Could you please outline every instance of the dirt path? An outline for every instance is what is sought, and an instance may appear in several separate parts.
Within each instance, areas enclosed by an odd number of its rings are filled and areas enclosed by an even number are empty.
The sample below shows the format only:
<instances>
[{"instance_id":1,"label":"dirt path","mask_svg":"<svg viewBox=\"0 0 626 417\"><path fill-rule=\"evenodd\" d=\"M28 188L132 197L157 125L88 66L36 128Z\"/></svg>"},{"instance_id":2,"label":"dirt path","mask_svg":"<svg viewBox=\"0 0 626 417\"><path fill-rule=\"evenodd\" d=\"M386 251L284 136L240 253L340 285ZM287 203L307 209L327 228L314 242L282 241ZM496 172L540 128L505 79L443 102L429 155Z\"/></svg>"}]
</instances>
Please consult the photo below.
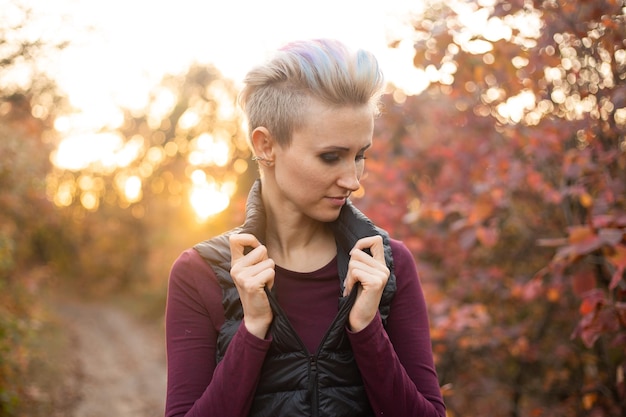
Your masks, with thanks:
<instances>
[{"instance_id":1,"label":"dirt path","mask_svg":"<svg viewBox=\"0 0 626 417\"><path fill-rule=\"evenodd\" d=\"M56 309L75 342L75 353L78 364L78 383L73 385L79 387L79 400L72 417L158 417L163 416L166 380L163 329L142 323L117 307L105 304L65 301L56 303Z\"/></svg>"}]
</instances>

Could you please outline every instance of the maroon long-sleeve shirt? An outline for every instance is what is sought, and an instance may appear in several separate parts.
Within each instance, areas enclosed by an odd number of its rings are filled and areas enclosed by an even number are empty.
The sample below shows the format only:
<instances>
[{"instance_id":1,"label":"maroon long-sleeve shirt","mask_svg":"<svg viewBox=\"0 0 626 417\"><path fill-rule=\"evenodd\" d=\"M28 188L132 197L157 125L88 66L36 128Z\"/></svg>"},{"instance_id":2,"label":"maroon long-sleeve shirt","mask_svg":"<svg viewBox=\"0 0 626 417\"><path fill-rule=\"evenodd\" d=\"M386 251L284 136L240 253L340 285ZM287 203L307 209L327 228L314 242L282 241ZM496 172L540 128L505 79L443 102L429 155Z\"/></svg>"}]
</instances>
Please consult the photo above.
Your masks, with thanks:
<instances>
[{"instance_id":1,"label":"maroon long-sleeve shirt","mask_svg":"<svg viewBox=\"0 0 626 417\"><path fill-rule=\"evenodd\" d=\"M223 360L217 366L215 358L217 336L224 319L221 288L213 271L194 249L189 249L182 253L172 267L167 297L166 328L168 378L165 417L183 416L192 417L246 417L250 408L264 359L272 339L260 339L251 334L241 325L231 342ZM396 275L397 291L392 303L386 327L383 326L379 316L360 332L347 331L374 415L398 417L444 417L445 410L434 365L426 306L414 261L408 249L399 241L391 240ZM337 312L339 289L336 260L319 270L309 273L298 273L276 267L275 284L278 300L296 331L310 352L314 352Z\"/></svg>"}]
</instances>

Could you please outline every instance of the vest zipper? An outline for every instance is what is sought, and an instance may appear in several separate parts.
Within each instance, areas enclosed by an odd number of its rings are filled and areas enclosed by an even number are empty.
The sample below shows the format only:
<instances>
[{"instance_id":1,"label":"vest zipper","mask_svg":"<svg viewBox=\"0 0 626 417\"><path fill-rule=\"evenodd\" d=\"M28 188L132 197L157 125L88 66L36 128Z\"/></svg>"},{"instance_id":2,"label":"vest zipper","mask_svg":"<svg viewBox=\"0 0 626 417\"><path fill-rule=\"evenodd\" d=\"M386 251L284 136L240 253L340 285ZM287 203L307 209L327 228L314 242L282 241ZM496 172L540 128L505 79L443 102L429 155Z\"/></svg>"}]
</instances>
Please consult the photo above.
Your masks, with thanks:
<instances>
[{"instance_id":1,"label":"vest zipper","mask_svg":"<svg viewBox=\"0 0 626 417\"><path fill-rule=\"evenodd\" d=\"M309 381L312 394L311 400L312 408L312 417L316 417L319 416L319 393L317 384L318 378L317 360L333 328L335 328L337 322L341 316L341 309L340 309L323 336L315 353L309 357L309 361L310 377ZM350 296L351 297L356 297L356 285ZM304 343L300 340L303 347L306 350ZM299 338L296 332L292 329L291 329L294 333Z\"/></svg>"},{"instance_id":2,"label":"vest zipper","mask_svg":"<svg viewBox=\"0 0 626 417\"><path fill-rule=\"evenodd\" d=\"M318 370L317 361L319 354L323 349L327 339L337 322L341 317L342 313L341 308L329 326L321 340L319 345L315 353L311 355L306 346L293 327L286 314L278 302L274 294L266 287L265 291L275 314L280 314L284 319L290 331L295 337L301 347L302 351L306 352L309 356L309 385L311 392L312 417L319 417L319 395L317 383L318 377ZM350 295L348 304L351 308L357 293L357 288L356 284Z\"/></svg>"},{"instance_id":3,"label":"vest zipper","mask_svg":"<svg viewBox=\"0 0 626 417\"><path fill-rule=\"evenodd\" d=\"M312 354L309 358L309 382L311 389L311 407L312 417L317 417L319 414L319 404L317 384L318 375L317 364L317 356Z\"/></svg>"}]
</instances>

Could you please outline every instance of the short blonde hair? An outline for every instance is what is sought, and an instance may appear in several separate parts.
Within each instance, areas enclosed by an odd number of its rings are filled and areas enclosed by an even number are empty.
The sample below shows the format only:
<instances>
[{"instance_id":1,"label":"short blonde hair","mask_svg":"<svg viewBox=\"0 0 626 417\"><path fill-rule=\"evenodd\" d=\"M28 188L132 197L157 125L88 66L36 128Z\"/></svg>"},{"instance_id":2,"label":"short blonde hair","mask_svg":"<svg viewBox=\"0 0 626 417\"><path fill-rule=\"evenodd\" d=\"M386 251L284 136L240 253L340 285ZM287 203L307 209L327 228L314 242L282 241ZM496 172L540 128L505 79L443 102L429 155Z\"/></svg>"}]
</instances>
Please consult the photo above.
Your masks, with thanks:
<instances>
[{"instance_id":1,"label":"short blonde hair","mask_svg":"<svg viewBox=\"0 0 626 417\"><path fill-rule=\"evenodd\" d=\"M339 41L326 39L291 42L278 50L274 57L265 64L254 68L244 78L244 87L239 96L239 102L245 113L248 120L249 135L259 126L265 126L281 146L289 145L294 130L300 127L303 121L308 100L313 98L331 106L370 105L374 116L378 116L380 99L384 83L383 76L375 56L369 52L360 49L353 52Z\"/></svg>"}]
</instances>

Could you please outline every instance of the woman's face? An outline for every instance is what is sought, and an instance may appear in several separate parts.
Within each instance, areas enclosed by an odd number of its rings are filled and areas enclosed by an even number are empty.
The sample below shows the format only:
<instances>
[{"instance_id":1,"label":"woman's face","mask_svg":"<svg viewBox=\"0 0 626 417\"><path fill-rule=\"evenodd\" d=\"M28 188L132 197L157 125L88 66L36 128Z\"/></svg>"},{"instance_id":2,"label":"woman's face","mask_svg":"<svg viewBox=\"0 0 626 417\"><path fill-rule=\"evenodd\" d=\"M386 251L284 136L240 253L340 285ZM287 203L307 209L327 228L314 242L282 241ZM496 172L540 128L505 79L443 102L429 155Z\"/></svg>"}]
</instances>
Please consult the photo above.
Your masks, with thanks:
<instances>
[{"instance_id":1,"label":"woman's face","mask_svg":"<svg viewBox=\"0 0 626 417\"><path fill-rule=\"evenodd\" d=\"M359 189L359 182L364 170L365 151L371 146L374 126L373 113L369 105L340 107L330 107L315 100L311 100L302 127L294 132L289 147L275 147L275 179L282 201L276 203L285 209L298 211L314 220L326 222L335 220L350 194Z\"/></svg>"}]
</instances>

